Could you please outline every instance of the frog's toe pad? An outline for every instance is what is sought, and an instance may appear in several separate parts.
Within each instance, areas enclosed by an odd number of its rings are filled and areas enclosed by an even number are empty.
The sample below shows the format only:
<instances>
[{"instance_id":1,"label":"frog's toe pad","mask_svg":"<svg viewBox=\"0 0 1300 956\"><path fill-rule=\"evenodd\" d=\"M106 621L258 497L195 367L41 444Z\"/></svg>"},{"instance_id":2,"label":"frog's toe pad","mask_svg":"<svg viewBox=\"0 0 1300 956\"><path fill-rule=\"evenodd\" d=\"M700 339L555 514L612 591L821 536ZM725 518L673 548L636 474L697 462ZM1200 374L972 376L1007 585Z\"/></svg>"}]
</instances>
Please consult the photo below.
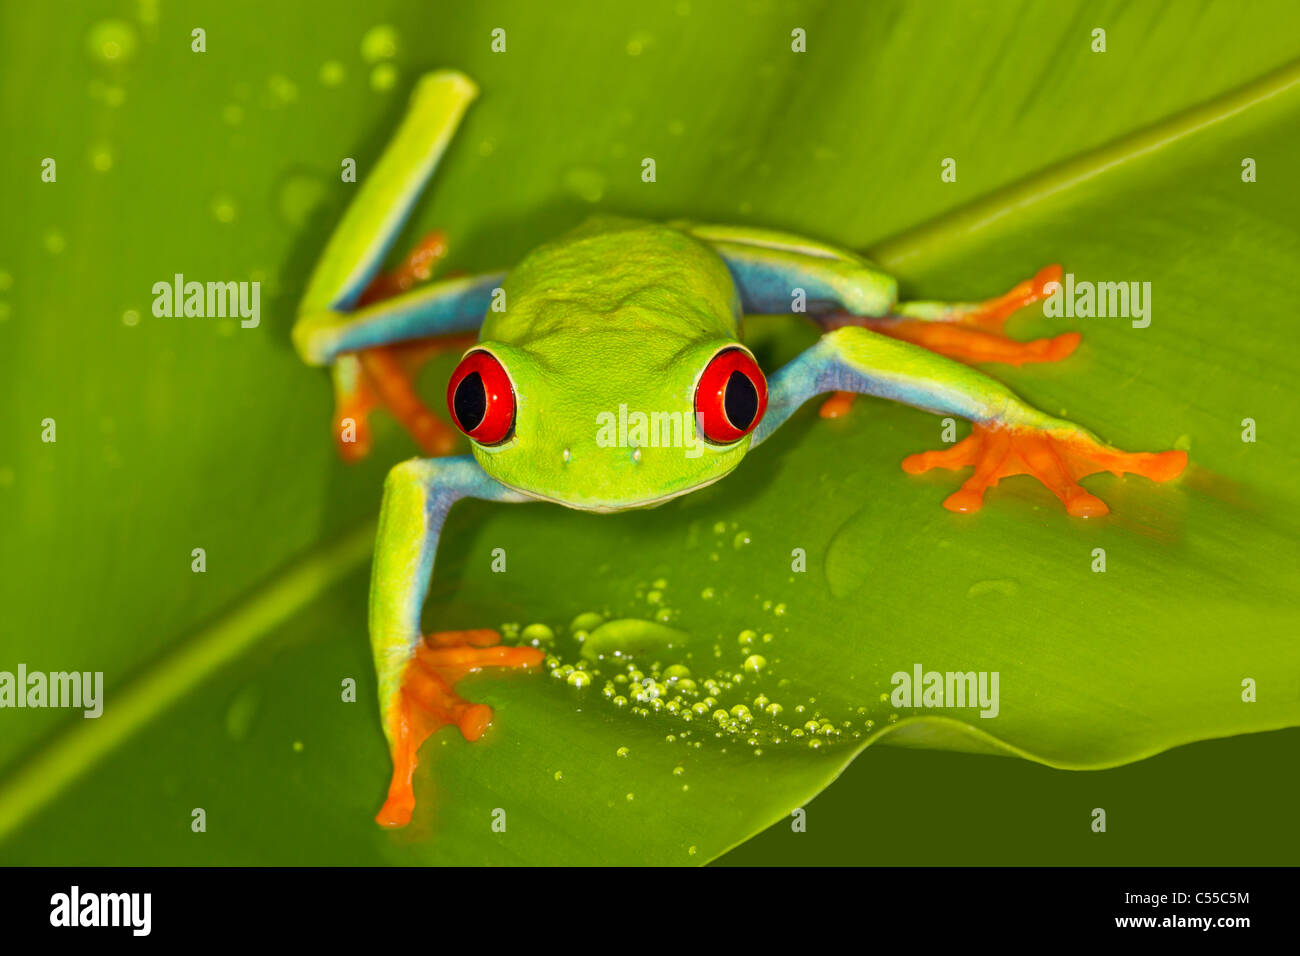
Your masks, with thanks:
<instances>
[{"instance_id":1,"label":"frog's toe pad","mask_svg":"<svg viewBox=\"0 0 1300 956\"><path fill-rule=\"evenodd\" d=\"M1038 479L1060 499L1069 514L1078 517L1096 517L1109 513L1106 504L1077 484L1082 477L1105 471L1119 476L1132 472L1159 482L1169 480L1181 473L1187 462L1186 452L1128 453L1104 445L1080 430L1046 430L1023 427L974 425L969 437L948 449L911 455L902 461L903 470L915 475L935 468L954 469L974 466L974 474L954 493L944 501L944 507L955 512L972 512L982 508L984 492L1003 478L1028 474Z\"/></svg>"},{"instance_id":2,"label":"frog's toe pad","mask_svg":"<svg viewBox=\"0 0 1300 956\"><path fill-rule=\"evenodd\" d=\"M409 822L415 803L412 782L419 747L429 736L445 726L455 725L466 740L473 741L481 737L491 723L492 711L486 705L469 702L456 692L455 685L462 677L486 667L526 667L539 665L545 656L537 648L500 646L498 632L488 629L440 632L426 636L407 665L399 695L391 714L394 771L386 802L375 819L379 824L392 827L403 826Z\"/></svg>"}]
</instances>

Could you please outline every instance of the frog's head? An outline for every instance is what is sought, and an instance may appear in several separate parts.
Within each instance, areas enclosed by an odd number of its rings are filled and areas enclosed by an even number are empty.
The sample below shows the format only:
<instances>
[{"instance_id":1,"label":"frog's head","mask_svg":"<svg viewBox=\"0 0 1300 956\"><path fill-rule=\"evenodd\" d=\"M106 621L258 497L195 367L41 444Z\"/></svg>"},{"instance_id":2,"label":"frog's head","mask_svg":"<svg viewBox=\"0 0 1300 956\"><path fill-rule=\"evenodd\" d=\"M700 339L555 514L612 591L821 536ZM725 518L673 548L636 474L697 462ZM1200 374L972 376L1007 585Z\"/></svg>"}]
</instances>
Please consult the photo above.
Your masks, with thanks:
<instances>
[{"instance_id":1,"label":"frog's head","mask_svg":"<svg viewBox=\"0 0 1300 956\"><path fill-rule=\"evenodd\" d=\"M643 329L631 347L625 334L588 327L576 349L571 341L541 337L526 346L484 341L467 352L449 382L447 398L453 420L472 441L475 458L493 479L527 494L583 510L612 511L653 505L710 484L737 467L767 406L767 382L749 350L729 338L682 340Z\"/></svg>"}]
</instances>

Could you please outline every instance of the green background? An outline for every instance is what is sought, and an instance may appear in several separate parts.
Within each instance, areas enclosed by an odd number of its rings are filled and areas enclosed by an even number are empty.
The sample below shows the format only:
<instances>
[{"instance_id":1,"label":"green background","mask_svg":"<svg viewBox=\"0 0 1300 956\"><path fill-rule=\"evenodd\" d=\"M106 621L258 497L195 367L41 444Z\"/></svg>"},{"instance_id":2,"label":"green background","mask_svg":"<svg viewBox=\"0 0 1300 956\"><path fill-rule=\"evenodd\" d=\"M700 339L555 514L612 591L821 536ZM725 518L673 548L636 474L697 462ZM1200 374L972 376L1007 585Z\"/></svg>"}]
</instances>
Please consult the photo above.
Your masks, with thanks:
<instances>
[{"instance_id":1,"label":"green background","mask_svg":"<svg viewBox=\"0 0 1300 956\"><path fill-rule=\"evenodd\" d=\"M143 710L91 730L57 710L0 713L0 860L20 863L570 861L609 859L691 863L665 828L697 820L706 859L781 816L836 774L846 753L814 762L773 752L759 772L732 757L699 766L701 782L682 817L616 817L624 788L612 744L631 739L660 761L659 731L574 716L572 701L542 680L478 685L512 735L474 749L452 742L439 762L439 811L456 815L523 799L511 818L554 837L539 846L483 848L417 830L394 837L370 825L386 774L363 631L368 543L384 471L413 449L385 419L371 460L349 470L333 457L327 379L297 362L287 335L306 275L354 187L337 182L340 157L371 165L419 72L455 65L483 89L411 230L446 228L452 269L506 265L593 209L784 227L878 254L916 295L963 298L993 294L1054 259L1087 277L1151 279L1158 290L1152 329L1018 318L1017 338L1079 326L1086 345L1065 367L994 371L1047 411L1067 409L1123 447L1158 449L1190 435L1196 471L1175 491L1098 479L1093 486L1117 511L1103 531L1121 596L1084 576L1092 531L1056 518L1052 500L1020 478L991 494L981 525L951 526L937 503L953 482L903 477L896 460L936 442L932 417L864 402L851 422L825 425L807 408L727 483L655 513L596 519L547 508L460 507L450 521L434 593L451 626L567 619L596 605L626 614L636 584L669 572L706 584L707 550L683 557L681 535L717 520L748 522L760 554L784 553L790 529L808 527L854 600L852 625L832 633L834 603L809 599L798 637L807 681L848 702L862 689L836 683L863 629L934 651L946 632L1024 660L1045 646L1058 678L1080 667L1080 697L1023 729L1020 744L1058 763L1101 766L1190 740L1300 723L1300 669L1296 657L1294 383L1296 92L994 223L950 214L999 191L1013 205L1037 174L1254 81L1300 56L1295 4L691 3L433 4L84 3L69 7L0 5L1 367L9 412L0 423L0 604L5 610L1 666L105 671L109 700L144 701ZM1283 798L1294 785L1296 730L1184 746L1121 769L1077 773L987 756L872 748L812 805L806 835L781 823L724 859L737 862L1288 862L1298 844ZM234 320L153 319L149 288L179 271L194 279L261 279L262 328L243 331ZM1227 722L1200 698L1216 668L1179 680L1214 650L1261 677L1261 716ZM1132 701L1132 734L1088 733L1090 679L1130 682L1094 690L1121 715ZM508 594L478 568L498 541L548 573L512 575ZM678 600L704 631L753 615L737 592L712 611ZM1021 597L973 606L960 593L977 578L1020 581ZM768 367L808 339L782 327L759 338ZM394 56L368 61L362 38L383 23L398 37ZM111 62L102 57L106 20L127 25L129 40ZM357 677L362 701L338 707L338 675ZM557 799L549 771L565 769L576 795ZM1239 183L1240 156L1259 160L1260 183ZM1262 421L1258 445L1238 441L1243 416ZM191 807L208 809L209 833L189 833ZM657 157L658 183L640 182L640 156ZM1088 832L1094 806L1108 808L1109 833ZM793 26L808 30L808 54L789 53ZM958 182L940 182L939 161L958 156ZM207 574L190 573L190 548L207 549ZM489 32L507 28L508 54L491 54ZM1088 50L1092 27L1108 29L1107 53ZM42 158L58 159L58 183L39 181ZM58 420L57 445L39 442L44 417ZM207 53L190 52L193 27L207 30ZM433 395L450 366L444 359L426 377ZM587 552L598 570L550 557ZM944 573L983 571L946 591ZM322 81L329 62L343 66L342 83ZM785 576L761 581L778 598Z\"/></svg>"}]
</instances>

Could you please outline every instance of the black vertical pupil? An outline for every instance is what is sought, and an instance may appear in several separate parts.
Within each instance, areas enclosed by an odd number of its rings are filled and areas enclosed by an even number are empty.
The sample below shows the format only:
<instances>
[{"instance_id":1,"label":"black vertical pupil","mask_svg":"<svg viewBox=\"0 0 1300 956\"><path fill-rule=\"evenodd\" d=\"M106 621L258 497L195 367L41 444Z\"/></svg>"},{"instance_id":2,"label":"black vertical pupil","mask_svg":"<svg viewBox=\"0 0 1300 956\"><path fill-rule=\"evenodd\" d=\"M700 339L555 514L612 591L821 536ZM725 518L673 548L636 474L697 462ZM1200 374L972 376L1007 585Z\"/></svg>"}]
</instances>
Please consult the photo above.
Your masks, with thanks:
<instances>
[{"instance_id":1,"label":"black vertical pupil","mask_svg":"<svg viewBox=\"0 0 1300 956\"><path fill-rule=\"evenodd\" d=\"M465 432L472 432L482 421L486 412L487 399L485 387L480 373L472 372L458 383L454 396L454 410L458 421Z\"/></svg>"},{"instance_id":2,"label":"black vertical pupil","mask_svg":"<svg viewBox=\"0 0 1300 956\"><path fill-rule=\"evenodd\" d=\"M752 381L740 371L733 371L728 380L724 395L724 410L727 418L733 427L742 431L748 428L758 413L758 393Z\"/></svg>"}]
</instances>

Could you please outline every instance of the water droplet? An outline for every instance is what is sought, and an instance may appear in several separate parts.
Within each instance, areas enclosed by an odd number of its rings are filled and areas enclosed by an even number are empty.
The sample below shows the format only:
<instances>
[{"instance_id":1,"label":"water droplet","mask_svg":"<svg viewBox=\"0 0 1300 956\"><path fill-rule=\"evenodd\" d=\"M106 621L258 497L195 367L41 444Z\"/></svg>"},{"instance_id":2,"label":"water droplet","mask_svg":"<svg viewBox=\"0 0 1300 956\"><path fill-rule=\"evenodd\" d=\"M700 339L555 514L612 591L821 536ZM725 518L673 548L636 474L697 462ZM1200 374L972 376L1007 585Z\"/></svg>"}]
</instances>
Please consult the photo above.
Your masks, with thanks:
<instances>
[{"instance_id":1,"label":"water droplet","mask_svg":"<svg viewBox=\"0 0 1300 956\"><path fill-rule=\"evenodd\" d=\"M225 717L225 726L228 736L237 742L245 740L250 733L260 701L260 694L255 688L246 687L233 699L227 709Z\"/></svg>"},{"instance_id":2,"label":"water droplet","mask_svg":"<svg viewBox=\"0 0 1300 956\"><path fill-rule=\"evenodd\" d=\"M361 51L363 59L369 63L376 63L382 60L393 58L396 54L398 43L398 33L392 26L381 24L373 27L364 34L361 41Z\"/></svg>"},{"instance_id":3,"label":"water droplet","mask_svg":"<svg viewBox=\"0 0 1300 956\"><path fill-rule=\"evenodd\" d=\"M627 746L621 746L617 749L616 754L617 756L625 758L629 756L630 751Z\"/></svg>"},{"instance_id":4,"label":"water droplet","mask_svg":"<svg viewBox=\"0 0 1300 956\"><path fill-rule=\"evenodd\" d=\"M304 745L302 741L294 741L292 745L292 749L297 753L301 753L304 749Z\"/></svg>"},{"instance_id":5,"label":"water droplet","mask_svg":"<svg viewBox=\"0 0 1300 956\"><path fill-rule=\"evenodd\" d=\"M706 587L701 593L701 598L707 600L712 599L715 595L715 589L712 587Z\"/></svg>"},{"instance_id":6,"label":"water droplet","mask_svg":"<svg viewBox=\"0 0 1300 956\"><path fill-rule=\"evenodd\" d=\"M596 612L586 612L576 616L569 625L572 631L585 631L589 632L598 628L604 621L604 617L600 614Z\"/></svg>"},{"instance_id":7,"label":"water droplet","mask_svg":"<svg viewBox=\"0 0 1300 956\"><path fill-rule=\"evenodd\" d=\"M653 37L649 34L642 32L638 32L627 41L625 49L629 56L638 56L648 47L653 43Z\"/></svg>"},{"instance_id":8,"label":"water droplet","mask_svg":"<svg viewBox=\"0 0 1300 956\"><path fill-rule=\"evenodd\" d=\"M524 642L532 644L546 643L554 640L555 635L552 629L547 625L539 623L529 625L522 630L520 637Z\"/></svg>"},{"instance_id":9,"label":"water droplet","mask_svg":"<svg viewBox=\"0 0 1300 956\"><path fill-rule=\"evenodd\" d=\"M569 674L566 681L568 685L579 688L584 688L590 685L592 681L591 675L586 671L575 670Z\"/></svg>"},{"instance_id":10,"label":"water droplet","mask_svg":"<svg viewBox=\"0 0 1300 956\"><path fill-rule=\"evenodd\" d=\"M268 89L273 105L287 105L296 101L298 97L298 89L295 83L287 77L281 74L273 74L268 81Z\"/></svg>"},{"instance_id":11,"label":"water droplet","mask_svg":"<svg viewBox=\"0 0 1300 956\"><path fill-rule=\"evenodd\" d=\"M110 19L95 24L88 33L86 41L87 50L92 58L107 63L124 63L130 60L134 54L137 44L137 40L134 28L128 23L122 20Z\"/></svg>"},{"instance_id":12,"label":"water droplet","mask_svg":"<svg viewBox=\"0 0 1300 956\"><path fill-rule=\"evenodd\" d=\"M346 76L346 72L342 63L331 59L322 65L319 72L319 81L326 86L338 86L343 82Z\"/></svg>"},{"instance_id":13,"label":"water droplet","mask_svg":"<svg viewBox=\"0 0 1300 956\"><path fill-rule=\"evenodd\" d=\"M313 213L325 199L327 192L325 185L319 178L299 173L295 173L288 177L279 191L277 203L278 211L283 219L291 226L298 228L305 226Z\"/></svg>"},{"instance_id":14,"label":"water droplet","mask_svg":"<svg viewBox=\"0 0 1300 956\"><path fill-rule=\"evenodd\" d=\"M563 779L563 772L559 770L554 772L553 779L559 781Z\"/></svg>"},{"instance_id":15,"label":"water droplet","mask_svg":"<svg viewBox=\"0 0 1300 956\"><path fill-rule=\"evenodd\" d=\"M111 147L106 144L99 144L92 148L90 155L90 161L92 166L96 171L105 172L111 169L113 164L113 153Z\"/></svg>"},{"instance_id":16,"label":"water droplet","mask_svg":"<svg viewBox=\"0 0 1300 956\"><path fill-rule=\"evenodd\" d=\"M750 646L758 637L757 632L748 629L741 632L738 636L737 641L742 646Z\"/></svg>"},{"instance_id":17,"label":"water droplet","mask_svg":"<svg viewBox=\"0 0 1300 956\"><path fill-rule=\"evenodd\" d=\"M736 549L740 549L748 545L751 540L750 533L746 531L742 531L735 535L733 539L733 545Z\"/></svg>"},{"instance_id":18,"label":"water droplet","mask_svg":"<svg viewBox=\"0 0 1300 956\"><path fill-rule=\"evenodd\" d=\"M654 653L684 644L689 640L689 634L656 622L633 619L620 619L603 623L589 634L582 647L581 656L587 660L596 660L606 657L635 657L645 654Z\"/></svg>"},{"instance_id":19,"label":"water droplet","mask_svg":"<svg viewBox=\"0 0 1300 956\"><path fill-rule=\"evenodd\" d=\"M766 659L759 655L751 655L745 659L742 666L743 670L754 673L758 673L766 667L767 663Z\"/></svg>"},{"instance_id":20,"label":"water droplet","mask_svg":"<svg viewBox=\"0 0 1300 956\"><path fill-rule=\"evenodd\" d=\"M589 167L574 167L564 173L562 184L564 189L570 194L588 203L597 203L603 198L606 182L605 175L599 170Z\"/></svg>"},{"instance_id":21,"label":"water droplet","mask_svg":"<svg viewBox=\"0 0 1300 956\"><path fill-rule=\"evenodd\" d=\"M630 792L626 794L626 800L631 803L635 797L634 793Z\"/></svg>"},{"instance_id":22,"label":"water droplet","mask_svg":"<svg viewBox=\"0 0 1300 956\"><path fill-rule=\"evenodd\" d=\"M991 579L977 582L971 585L967 591L967 597L978 597L985 594L994 593L1009 597L1015 596L1018 592L1019 587L1016 581L1009 579Z\"/></svg>"},{"instance_id":23,"label":"water droplet","mask_svg":"<svg viewBox=\"0 0 1300 956\"><path fill-rule=\"evenodd\" d=\"M234 202L228 196L220 195L214 197L210 205L213 217L219 222L226 223L233 222L237 215L237 211Z\"/></svg>"},{"instance_id":24,"label":"water droplet","mask_svg":"<svg viewBox=\"0 0 1300 956\"><path fill-rule=\"evenodd\" d=\"M396 85L398 74L396 68L391 64L385 62L375 66L370 75L370 84L373 90L380 92L388 91Z\"/></svg>"}]
</instances>

